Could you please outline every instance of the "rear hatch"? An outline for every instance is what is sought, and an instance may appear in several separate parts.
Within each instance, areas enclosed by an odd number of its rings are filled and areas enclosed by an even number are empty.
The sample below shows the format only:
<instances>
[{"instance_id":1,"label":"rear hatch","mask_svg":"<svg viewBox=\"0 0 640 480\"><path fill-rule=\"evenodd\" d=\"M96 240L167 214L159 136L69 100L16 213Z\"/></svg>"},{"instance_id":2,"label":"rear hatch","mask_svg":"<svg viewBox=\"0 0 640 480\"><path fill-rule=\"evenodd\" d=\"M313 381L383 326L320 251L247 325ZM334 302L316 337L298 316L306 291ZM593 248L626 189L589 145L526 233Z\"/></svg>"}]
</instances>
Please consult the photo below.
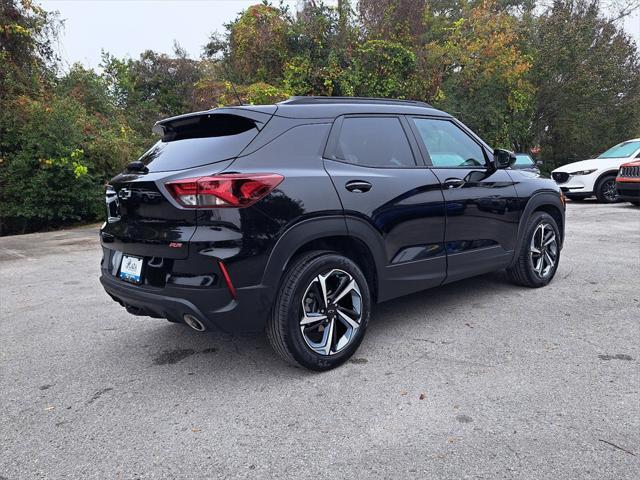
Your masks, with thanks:
<instances>
[{"instance_id":1,"label":"rear hatch","mask_svg":"<svg viewBox=\"0 0 640 480\"><path fill-rule=\"evenodd\" d=\"M197 228L196 211L179 207L166 190L165 183L179 178L212 175L225 169L256 137L275 111L276 106L255 109L233 108L221 109L176 117L159 122L153 129L163 137L124 172L113 178L107 187L106 196L108 219L101 233L105 247L132 255L173 259L183 259L189 255L189 241Z\"/></svg>"}]
</instances>

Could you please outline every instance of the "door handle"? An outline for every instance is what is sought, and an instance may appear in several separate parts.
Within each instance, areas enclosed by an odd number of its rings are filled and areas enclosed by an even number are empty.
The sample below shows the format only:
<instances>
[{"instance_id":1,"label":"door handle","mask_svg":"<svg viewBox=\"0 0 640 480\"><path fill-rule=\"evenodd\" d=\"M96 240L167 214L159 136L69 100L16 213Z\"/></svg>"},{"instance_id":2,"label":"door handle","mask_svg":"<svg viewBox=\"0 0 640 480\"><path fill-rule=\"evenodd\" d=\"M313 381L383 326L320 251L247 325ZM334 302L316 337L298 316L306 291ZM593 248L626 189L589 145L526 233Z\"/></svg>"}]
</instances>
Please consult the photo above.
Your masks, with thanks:
<instances>
[{"instance_id":1,"label":"door handle","mask_svg":"<svg viewBox=\"0 0 640 480\"><path fill-rule=\"evenodd\" d=\"M356 193L363 193L368 191L372 188L372 184L368 182L364 181L357 180L353 180L346 183L345 187L348 191Z\"/></svg>"},{"instance_id":2,"label":"door handle","mask_svg":"<svg viewBox=\"0 0 640 480\"><path fill-rule=\"evenodd\" d=\"M461 179L457 178L449 178L444 181L443 186L447 189L459 188L465 184L465 181Z\"/></svg>"}]
</instances>

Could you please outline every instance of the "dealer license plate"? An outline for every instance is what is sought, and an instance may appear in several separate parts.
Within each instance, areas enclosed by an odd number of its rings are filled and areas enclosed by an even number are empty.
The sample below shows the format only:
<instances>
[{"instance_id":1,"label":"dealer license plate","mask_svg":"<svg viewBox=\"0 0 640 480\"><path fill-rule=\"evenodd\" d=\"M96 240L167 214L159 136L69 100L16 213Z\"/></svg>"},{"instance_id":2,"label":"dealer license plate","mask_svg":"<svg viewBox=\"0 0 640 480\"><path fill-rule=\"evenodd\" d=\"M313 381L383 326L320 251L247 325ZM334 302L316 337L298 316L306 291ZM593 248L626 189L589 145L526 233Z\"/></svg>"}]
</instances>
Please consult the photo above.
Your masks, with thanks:
<instances>
[{"instance_id":1,"label":"dealer license plate","mask_svg":"<svg viewBox=\"0 0 640 480\"><path fill-rule=\"evenodd\" d=\"M138 284L141 283L141 276L143 264L143 258L123 255L120 270L119 277L124 280L130 282Z\"/></svg>"}]
</instances>

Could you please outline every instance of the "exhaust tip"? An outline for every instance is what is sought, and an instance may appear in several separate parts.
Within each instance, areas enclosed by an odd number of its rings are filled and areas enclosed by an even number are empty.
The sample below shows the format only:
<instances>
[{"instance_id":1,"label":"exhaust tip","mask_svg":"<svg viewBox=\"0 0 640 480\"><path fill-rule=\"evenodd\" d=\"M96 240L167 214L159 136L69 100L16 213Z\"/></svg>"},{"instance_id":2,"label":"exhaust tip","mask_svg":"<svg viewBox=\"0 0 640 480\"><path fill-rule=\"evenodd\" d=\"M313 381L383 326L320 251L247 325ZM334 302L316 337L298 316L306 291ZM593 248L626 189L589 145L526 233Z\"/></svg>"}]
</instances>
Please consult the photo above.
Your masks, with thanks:
<instances>
[{"instance_id":1,"label":"exhaust tip","mask_svg":"<svg viewBox=\"0 0 640 480\"><path fill-rule=\"evenodd\" d=\"M190 327L195 330L199 332L203 332L206 331L206 326L199 320L194 316L190 314L185 314L183 317L184 322Z\"/></svg>"}]
</instances>

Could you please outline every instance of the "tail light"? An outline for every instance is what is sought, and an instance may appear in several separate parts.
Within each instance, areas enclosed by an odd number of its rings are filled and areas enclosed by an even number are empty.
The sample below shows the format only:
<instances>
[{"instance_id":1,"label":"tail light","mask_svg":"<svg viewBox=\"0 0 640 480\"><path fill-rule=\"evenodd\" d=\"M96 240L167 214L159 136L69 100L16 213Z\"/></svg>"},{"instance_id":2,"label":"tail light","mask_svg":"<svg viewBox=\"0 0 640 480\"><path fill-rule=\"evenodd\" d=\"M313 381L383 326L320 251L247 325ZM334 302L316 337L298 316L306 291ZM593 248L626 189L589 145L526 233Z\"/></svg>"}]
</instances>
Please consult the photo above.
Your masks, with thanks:
<instances>
[{"instance_id":1,"label":"tail light","mask_svg":"<svg viewBox=\"0 0 640 480\"><path fill-rule=\"evenodd\" d=\"M255 173L251 174L231 174L184 179L168 182L165 185L173 197L184 207L191 208L232 207L241 208L251 205L267 195L285 178L281 175L270 173Z\"/></svg>"}]
</instances>

